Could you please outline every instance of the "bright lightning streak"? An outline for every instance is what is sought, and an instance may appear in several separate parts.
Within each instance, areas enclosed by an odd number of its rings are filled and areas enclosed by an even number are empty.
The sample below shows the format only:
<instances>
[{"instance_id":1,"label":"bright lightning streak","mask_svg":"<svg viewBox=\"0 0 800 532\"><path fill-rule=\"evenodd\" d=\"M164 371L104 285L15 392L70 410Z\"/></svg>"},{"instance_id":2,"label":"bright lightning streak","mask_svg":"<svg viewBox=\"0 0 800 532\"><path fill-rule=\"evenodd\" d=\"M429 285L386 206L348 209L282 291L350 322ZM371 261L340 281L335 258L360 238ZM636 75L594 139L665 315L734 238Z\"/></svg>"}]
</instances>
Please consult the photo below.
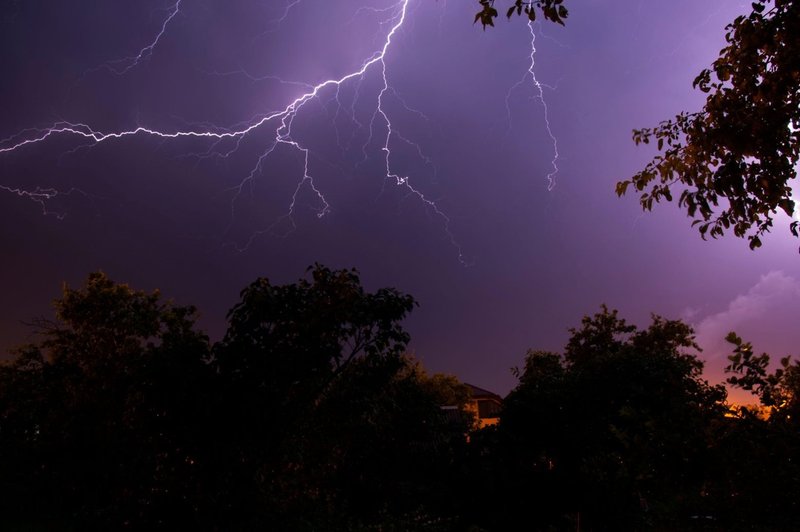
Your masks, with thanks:
<instances>
[{"instance_id":1,"label":"bright lightning streak","mask_svg":"<svg viewBox=\"0 0 800 532\"><path fill-rule=\"evenodd\" d=\"M310 170L310 150L292 136L292 126L295 118L305 105L329 88L338 91L340 86L351 80L361 80L372 67L378 68L383 83L378 95L376 111L370 124L371 138L374 122L379 115L386 128L382 149L385 165L385 179L405 188L410 196L414 196L443 221L445 232L451 244L457 249L460 262L467 264L460 247L450 229L451 221L437 205L411 184L409 176L402 176L394 172L391 165L391 144L395 136L403 142L410 142L395 133L390 116L384 106L384 97L388 91L395 94L388 81L386 58L394 38L405 22L410 0L401 0L390 8L375 11L393 14L381 24L392 24L381 47L364 60L359 68L338 78L331 78L314 85L308 85L305 92L287 104L283 109L269 113L237 129L191 127L185 130L163 131L141 126L128 130L108 132L96 130L87 124L62 121L45 128L27 130L0 142L0 154L13 152L45 141L51 137L66 135L79 137L89 141L90 145L142 135L157 137L162 139L201 138L212 140L215 144L228 139L235 140L235 147L222 156L227 156L235 151L245 136L271 123L275 124L275 136L248 174L235 189L236 193L232 201L232 207L245 185L253 181L267 159L279 145L284 145L300 153L303 160L303 174L296 186L287 213L266 229L252 235L244 249L260 234L269 233L278 224L287 219L293 228L292 216L295 212L298 196L304 186L315 194L321 205L316 215L321 218L330 212L330 205L316 185ZM169 24L179 12L182 0L177 0L161 26L161 30L150 44L142 48L137 56L119 61L126 64L123 70L109 69L118 74L124 74L151 56L155 48L166 32ZM42 205L60 193L51 189L37 189L30 191L4 186L5 190L33 200ZM288 4L282 18L288 16L289 11L301 1L295 0Z\"/></svg>"},{"instance_id":2,"label":"bright lightning streak","mask_svg":"<svg viewBox=\"0 0 800 532\"><path fill-rule=\"evenodd\" d=\"M549 110L547 102L544 96L544 89L545 85L539 81L535 73L536 59L536 35L532 21L528 21L527 25L531 36L529 57L530 61L528 68L522 78L515 84L510 89L506 97L506 108L510 124L511 117L511 113L509 101L511 93L525 83L526 80L530 77L532 85L535 91L535 98L539 100L543 109L545 128L553 147L553 156L550 163L552 168L546 177L548 183L547 190L552 191L556 185L556 177L559 172L558 162L560 157L558 149L558 141L552 130L549 118Z\"/></svg>"},{"instance_id":3,"label":"bright lightning streak","mask_svg":"<svg viewBox=\"0 0 800 532\"><path fill-rule=\"evenodd\" d=\"M435 202L429 199L421 192L413 187L408 176L401 176L392 171L390 163L391 152L390 145L393 134L393 130L391 121L383 106L383 97L390 89L389 83L387 77L385 60L381 59L381 70L383 85L378 97L378 105L377 109L386 124L386 135L382 150L385 154L385 167L387 179L394 179L397 185L406 187L411 195L416 196L421 201L433 210L433 212L444 220L445 226L445 231L451 243L458 251L458 257L460 262L465 265L468 265L461 248L450 229L451 220L438 207ZM390 33L384 47L384 54L391 43L391 39L394 32L398 25ZM405 17L405 10L409 0L405 0L403 7L403 17Z\"/></svg>"}]
</instances>

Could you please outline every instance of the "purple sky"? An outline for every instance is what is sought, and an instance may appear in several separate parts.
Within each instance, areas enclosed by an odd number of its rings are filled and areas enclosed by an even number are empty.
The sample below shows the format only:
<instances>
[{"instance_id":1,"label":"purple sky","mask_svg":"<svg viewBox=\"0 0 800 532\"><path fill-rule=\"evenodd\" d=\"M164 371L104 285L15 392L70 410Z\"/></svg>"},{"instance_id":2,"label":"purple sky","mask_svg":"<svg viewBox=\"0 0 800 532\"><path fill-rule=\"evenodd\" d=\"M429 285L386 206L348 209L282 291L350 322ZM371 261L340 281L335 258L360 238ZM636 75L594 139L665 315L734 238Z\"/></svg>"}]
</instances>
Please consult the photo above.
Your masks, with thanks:
<instances>
[{"instance_id":1,"label":"purple sky","mask_svg":"<svg viewBox=\"0 0 800 532\"><path fill-rule=\"evenodd\" d=\"M414 351L429 370L454 373L463 379L504 394L515 384L508 368L520 364L527 348L560 350L581 317L605 303L636 324L646 325L650 311L695 324L713 378L725 364L724 336L731 328L773 355L799 354L800 267L797 246L782 218L763 249L751 253L743 240L702 241L674 205L643 216L634 197L616 199L612 185L643 167L651 153L632 144L629 132L703 104L690 82L723 45L723 27L750 4L734 0L670 1L573 0L567 26L536 25L535 73L547 104L547 116L529 75L531 36L522 18L485 31L471 23L478 4L470 0L410 0L401 25L402 4L384 0L184 0L171 20L173 0L89 3L82 9L58 0L5 2L0 22L0 187L0 265L0 350L25 341L27 329L19 322L47 313L63 281L78 286L90 271L102 269L116 280L200 306L203 325L215 339L224 331L224 315L244 286L260 275L281 283L296 280L310 263L358 268L367 287L394 286L415 296L421 304L407 323ZM265 159L282 119L278 116L238 138L166 138L144 133L96 143L68 131L10 150L21 141L39 139L53 123L70 122L106 134L144 128L165 133L243 131L324 82L356 72L372 58L363 75L321 88L290 117L291 134ZM26 196L38 189L55 188L61 194L41 203ZM550 133L557 139L555 187L547 190L555 149ZM309 150L309 174L320 197L303 177L304 151ZM389 179L386 168L387 118L391 122ZM377 60L390 30L397 27L382 62Z\"/></svg>"}]
</instances>

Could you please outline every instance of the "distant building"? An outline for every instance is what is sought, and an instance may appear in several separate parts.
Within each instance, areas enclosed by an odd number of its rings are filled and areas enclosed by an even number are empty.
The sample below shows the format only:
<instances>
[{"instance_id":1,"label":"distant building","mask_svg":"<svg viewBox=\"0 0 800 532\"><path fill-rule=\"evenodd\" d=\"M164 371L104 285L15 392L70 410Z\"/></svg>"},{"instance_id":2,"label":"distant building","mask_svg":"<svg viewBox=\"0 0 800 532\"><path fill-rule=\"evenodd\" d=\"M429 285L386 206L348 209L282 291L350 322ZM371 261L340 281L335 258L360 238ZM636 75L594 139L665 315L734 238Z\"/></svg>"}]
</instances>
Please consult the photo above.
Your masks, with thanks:
<instances>
[{"instance_id":1,"label":"distant building","mask_svg":"<svg viewBox=\"0 0 800 532\"><path fill-rule=\"evenodd\" d=\"M498 424L502 403L502 399L499 395L468 383L464 383L470 390L471 397L469 401L465 406L466 411L472 413L476 420L478 429Z\"/></svg>"}]
</instances>

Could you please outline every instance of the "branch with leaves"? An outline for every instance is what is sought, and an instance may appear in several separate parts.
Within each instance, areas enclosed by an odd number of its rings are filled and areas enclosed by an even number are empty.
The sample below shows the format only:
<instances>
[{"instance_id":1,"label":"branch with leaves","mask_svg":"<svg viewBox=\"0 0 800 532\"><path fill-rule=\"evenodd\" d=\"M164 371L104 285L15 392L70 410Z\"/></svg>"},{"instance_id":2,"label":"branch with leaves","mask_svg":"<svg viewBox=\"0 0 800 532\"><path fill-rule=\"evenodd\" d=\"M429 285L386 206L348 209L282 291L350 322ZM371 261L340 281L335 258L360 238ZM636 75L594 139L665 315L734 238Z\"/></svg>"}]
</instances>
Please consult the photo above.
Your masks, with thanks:
<instances>
[{"instance_id":1,"label":"branch with leaves","mask_svg":"<svg viewBox=\"0 0 800 532\"><path fill-rule=\"evenodd\" d=\"M533 0L529 1L515 0L514 4L509 7L506 13L507 18L512 18L515 14L519 16L524 15L531 21L535 21L537 16L537 9L542 12L545 19L563 25L568 15L568 10L563 4L565 0ZM479 0L482 9L475 15L474 23L480 22L484 29L488 26L494 26L494 19L499 16L498 10L494 8L495 0Z\"/></svg>"},{"instance_id":2,"label":"branch with leaves","mask_svg":"<svg viewBox=\"0 0 800 532\"><path fill-rule=\"evenodd\" d=\"M721 237L730 230L737 237L748 238L751 250L762 246L761 237L772 228L775 215L781 210L791 217L798 212L791 185L797 178L797 166L800 159L800 15L800 0L756 0L749 16L740 16L727 26L726 45L711 68L703 70L694 81L694 87L707 94L706 104L699 113L683 113L652 128L634 130L633 139L636 144L655 144L659 152L645 168L630 179L616 183L616 193L624 196L631 188L640 194L639 200L643 210L651 210L655 204L679 194L678 204L691 217L701 236ZM789 223L790 232L797 237L800 221L794 220Z\"/></svg>"},{"instance_id":3,"label":"branch with leaves","mask_svg":"<svg viewBox=\"0 0 800 532\"><path fill-rule=\"evenodd\" d=\"M770 357L766 352L756 356L750 343L745 341L733 332L726 336L726 341L733 345L733 352L728 358L730 363L724 370L731 375L727 380L729 384L750 392L757 396L763 406L769 408L772 414L776 419L785 418L790 421L793 414L800 414L800 361L795 360L788 356L781 358L778 366L773 372L769 372Z\"/></svg>"}]
</instances>

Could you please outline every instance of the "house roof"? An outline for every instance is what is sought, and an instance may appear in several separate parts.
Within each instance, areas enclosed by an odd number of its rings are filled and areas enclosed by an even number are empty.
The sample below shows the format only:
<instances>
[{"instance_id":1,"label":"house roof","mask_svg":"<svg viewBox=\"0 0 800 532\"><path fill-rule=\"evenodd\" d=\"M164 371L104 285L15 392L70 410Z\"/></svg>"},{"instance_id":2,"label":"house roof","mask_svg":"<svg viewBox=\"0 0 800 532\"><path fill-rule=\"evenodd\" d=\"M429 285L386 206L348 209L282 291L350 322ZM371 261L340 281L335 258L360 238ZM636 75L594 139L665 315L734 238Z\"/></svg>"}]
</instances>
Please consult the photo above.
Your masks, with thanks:
<instances>
[{"instance_id":1,"label":"house roof","mask_svg":"<svg viewBox=\"0 0 800 532\"><path fill-rule=\"evenodd\" d=\"M502 398L498 395L492 392L469 383L464 383L470 390L471 395L473 399L494 399L498 401L502 401Z\"/></svg>"}]
</instances>

